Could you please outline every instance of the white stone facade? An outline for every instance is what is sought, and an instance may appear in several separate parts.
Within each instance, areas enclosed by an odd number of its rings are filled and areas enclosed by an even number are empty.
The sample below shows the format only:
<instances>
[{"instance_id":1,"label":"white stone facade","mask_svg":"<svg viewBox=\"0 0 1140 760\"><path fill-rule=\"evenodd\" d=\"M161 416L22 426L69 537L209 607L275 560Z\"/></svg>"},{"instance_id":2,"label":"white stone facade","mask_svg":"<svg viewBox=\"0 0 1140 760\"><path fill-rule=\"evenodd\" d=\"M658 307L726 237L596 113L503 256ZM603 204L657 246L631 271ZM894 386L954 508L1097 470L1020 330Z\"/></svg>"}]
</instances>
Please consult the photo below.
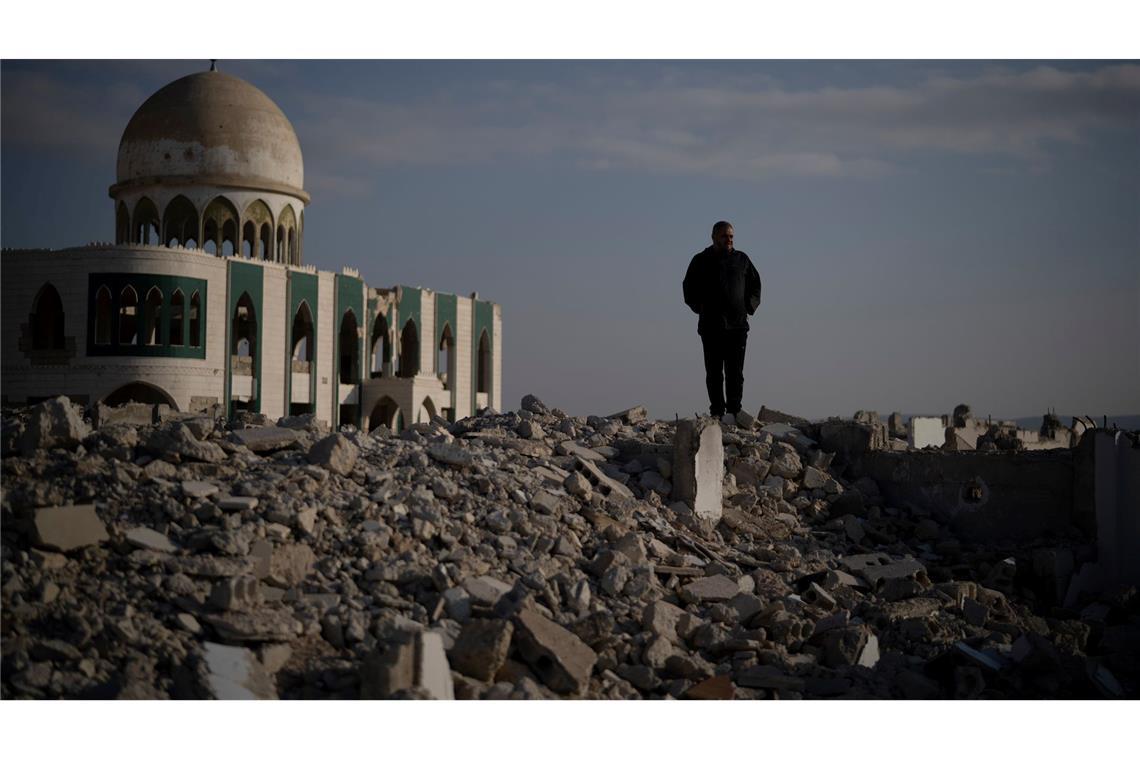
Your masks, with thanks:
<instances>
[{"instance_id":1,"label":"white stone facade","mask_svg":"<svg viewBox=\"0 0 1140 760\"><path fill-rule=\"evenodd\" d=\"M167 404L177 411L202 411L218 405L229 415L246 408L273 418L308 411L329 423L409 425L449 409L454 419L475 413L479 405L501 406L501 311L499 305L456 297L452 375L445 386L437 368L436 293L423 288L369 288L354 270L323 272L301 265L305 194L299 146L283 113L268 114L264 93L236 78L209 72L179 79L148 100L133 117L120 146L118 181L113 187L116 242L59 250L5 250L0 254L2 369L2 402L19 404L65 394L82 403L138 401ZM471 347L476 310L492 314L490 393L472 394L480 364ZM396 320L403 298L419 326L419 343L409 348L419 360L415 376L396 377L402 349ZM207 116L222 127L218 134L188 135L183 112ZM391 359L386 364L374 357L372 338L384 318ZM311 361L293 355L305 353L304 330L312 330ZM173 138L154 132L165 121L177 124ZM245 134L264 118L272 129L264 134Z\"/></svg>"}]
</instances>

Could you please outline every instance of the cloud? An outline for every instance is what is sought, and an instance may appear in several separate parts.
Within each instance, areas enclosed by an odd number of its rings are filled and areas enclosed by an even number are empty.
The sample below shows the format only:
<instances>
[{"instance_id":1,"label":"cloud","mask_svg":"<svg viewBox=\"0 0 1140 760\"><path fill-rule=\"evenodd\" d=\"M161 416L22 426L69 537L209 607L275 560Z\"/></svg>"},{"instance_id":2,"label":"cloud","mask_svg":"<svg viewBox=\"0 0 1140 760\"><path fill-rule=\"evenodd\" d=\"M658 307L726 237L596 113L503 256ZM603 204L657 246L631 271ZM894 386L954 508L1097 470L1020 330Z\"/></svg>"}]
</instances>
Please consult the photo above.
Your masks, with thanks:
<instances>
[{"instance_id":1,"label":"cloud","mask_svg":"<svg viewBox=\"0 0 1140 760\"><path fill-rule=\"evenodd\" d=\"M1140 111L1140 66L1125 63L1083 72L1039 66L1023 71L995 68L967 77L935 75L913 84L791 90L766 77L714 77L664 71L655 79L597 73L559 84L494 81L461 91L444 87L407 102L396 103L342 95L310 94L301 98L302 112L295 119L308 155L335 162L347 154L367 167L473 165L502 160L536 161L569 158L578 166L740 178L792 175L821 177L876 176L906 167L915 156L926 153L1011 159L1034 171L1047 165L1054 145L1084 143L1100 128L1135 128Z\"/></svg>"},{"instance_id":2,"label":"cloud","mask_svg":"<svg viewBox=\"0 0 1140 760\"><path fill-rule=\"evenodd\" d=\"M533 77L444 80L414 97L341 93L302 77L302 65L288 62L234 62L228 69L261 82L271 92L287 78L286 109L299 134L313 185L344 195L365 192L377 170L394 167L480 166L496 162L559 162L600 171L616 170L735 179L778 177L871 177L908 170L915 158L931 155L973 156L1035 172L1047 170L1056 145L1088 143L1104 129L1135 129L1140 118L1140 65L1108 64L1089 70L1066 70L1045 64L1021 69L997 65L963 77L937 73L915 79L915 64L894 64L909 83L790 88L764 71L765 63L724 66L654 62L550 64L539 70L551 73L544 82ZM5 150L55 149L101 163L110 160L129 115L153 89L154 72L106 61L108 75L100 85L78 82L75 65L3 68L3 145ZM182 74L187 64L170 62Z\"/></svg>"}]
</instances>

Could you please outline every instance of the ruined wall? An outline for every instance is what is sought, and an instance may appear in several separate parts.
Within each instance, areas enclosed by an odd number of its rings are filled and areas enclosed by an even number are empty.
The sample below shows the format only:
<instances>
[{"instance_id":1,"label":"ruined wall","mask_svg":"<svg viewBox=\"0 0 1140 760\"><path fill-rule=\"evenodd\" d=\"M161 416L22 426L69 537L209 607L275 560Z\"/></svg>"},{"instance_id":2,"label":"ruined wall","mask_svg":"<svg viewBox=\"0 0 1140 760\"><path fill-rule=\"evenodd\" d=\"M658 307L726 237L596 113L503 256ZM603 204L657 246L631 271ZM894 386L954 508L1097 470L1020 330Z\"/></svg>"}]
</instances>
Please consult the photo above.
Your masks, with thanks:
<instances>
[{"instance_id":1,"label":"ruined wall","mask_svg":"<svg viewBox=\"0 0 1140 760\"><path fill-rule=\"evenodd\" d=\"M1077 527L1074 481L1074 459L1072 450L1034 452L904 452L872 451L863 458L864 473L875 480L889 506L925 510L948 522L963 536L977 541L1024 540L1070 532Z\"/></svg>"}]
</instances>

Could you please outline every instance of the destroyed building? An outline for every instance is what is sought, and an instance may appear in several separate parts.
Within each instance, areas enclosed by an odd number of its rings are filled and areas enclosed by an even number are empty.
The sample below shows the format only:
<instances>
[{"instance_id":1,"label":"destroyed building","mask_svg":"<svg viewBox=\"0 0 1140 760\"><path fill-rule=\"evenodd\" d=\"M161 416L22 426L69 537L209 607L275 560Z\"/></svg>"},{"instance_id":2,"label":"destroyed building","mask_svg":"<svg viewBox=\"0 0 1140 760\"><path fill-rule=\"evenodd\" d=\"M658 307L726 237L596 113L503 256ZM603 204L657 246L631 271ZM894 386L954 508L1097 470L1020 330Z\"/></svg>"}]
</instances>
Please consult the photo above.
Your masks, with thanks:
<instances>
[{"instance_id":1,"label":"destroyed building","mask_svg":"<svg viewBox=\"0 0 1140 760\"><path fill-rule=\"evenodd\" d=\"M364 282L354 267L332 273L304 264L307 193L300 143L289 120L269 97L248 82L212 69L183 77L159 89L138 108L124 129L118 150L116 182L108 190L113 201L114 241L57 250L4 250L1 255L3 296L2 341L3 403L25 404L62 394L89 405L142 402L182 412L219 408L227 417L244 410L274 416L310 413L329 424L398 430L436 415L452 421L501 404L502 321L500 305L482 299L405 286L377 288Z\"/></svg>"}]
</instances>

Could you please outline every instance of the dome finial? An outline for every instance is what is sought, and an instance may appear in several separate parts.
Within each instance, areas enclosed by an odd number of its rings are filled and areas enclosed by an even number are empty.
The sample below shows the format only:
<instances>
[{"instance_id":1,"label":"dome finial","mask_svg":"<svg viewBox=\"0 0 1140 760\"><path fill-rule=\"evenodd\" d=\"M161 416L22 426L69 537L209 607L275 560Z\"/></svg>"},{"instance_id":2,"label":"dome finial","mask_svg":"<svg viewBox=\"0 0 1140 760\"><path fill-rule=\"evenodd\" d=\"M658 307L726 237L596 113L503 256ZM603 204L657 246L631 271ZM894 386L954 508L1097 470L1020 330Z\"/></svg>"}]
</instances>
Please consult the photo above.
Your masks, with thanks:
<instances>
[{"instance_id":1,"label":"dome finial","mask_svg":"<svg viewBox=\"0 0 1140 760\"><path fill-rule=\"evenodd\" d=\"M216 72L217 71L216 60L218 59L211 59L210 71L212 72Z\"/></svg>"}]
</instances>

